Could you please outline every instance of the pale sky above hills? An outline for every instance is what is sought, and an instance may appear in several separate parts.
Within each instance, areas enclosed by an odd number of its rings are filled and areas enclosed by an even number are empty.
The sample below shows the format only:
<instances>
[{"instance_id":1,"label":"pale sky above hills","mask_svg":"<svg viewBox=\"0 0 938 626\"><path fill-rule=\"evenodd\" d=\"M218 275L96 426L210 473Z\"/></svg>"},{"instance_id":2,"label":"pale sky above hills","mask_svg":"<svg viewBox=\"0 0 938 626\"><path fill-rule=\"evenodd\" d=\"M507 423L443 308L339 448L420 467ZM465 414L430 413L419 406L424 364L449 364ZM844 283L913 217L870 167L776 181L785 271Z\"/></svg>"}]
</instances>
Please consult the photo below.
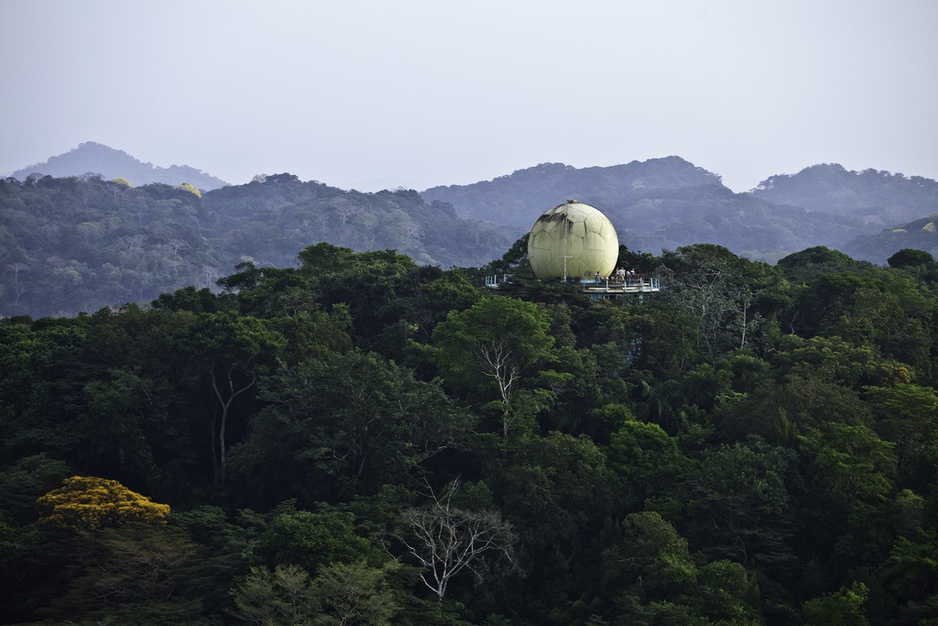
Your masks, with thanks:
<instances>
[{"instance_id":1,"label":"pale sky above hills","mask_svg":"<svg viewBox=\"0 0 938 626\"><path fill-rule=\"evenodd\" d=\"M197 1L0 0L0 60L4 66L0 109L0 175L68 151L84 141L97 141L159 166L190 165L232 183L247 183L255 174L287 172L343 188L426 187L482 181L544 162L561 162L578 167L604 166L676 154L721 176L731 190L746 191L773 174L794 173L812 164L836 162L849 169L875 169L938 178L938 0L721 0L523 0L441 0Z\"/></svg>"}]
</instances>

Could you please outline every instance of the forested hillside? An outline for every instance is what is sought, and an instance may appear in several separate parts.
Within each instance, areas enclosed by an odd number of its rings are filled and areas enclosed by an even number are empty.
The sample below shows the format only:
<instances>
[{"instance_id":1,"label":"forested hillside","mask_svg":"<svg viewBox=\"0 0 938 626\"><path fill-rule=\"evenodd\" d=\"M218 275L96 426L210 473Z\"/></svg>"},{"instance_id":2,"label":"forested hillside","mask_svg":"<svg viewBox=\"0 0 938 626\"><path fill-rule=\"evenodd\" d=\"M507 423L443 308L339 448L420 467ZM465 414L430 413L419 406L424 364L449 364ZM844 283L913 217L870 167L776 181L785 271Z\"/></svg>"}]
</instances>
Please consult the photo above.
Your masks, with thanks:
<instances>
[{"instance_id":1,"label":"forested hillside","mask_svg":"<svg viewBox=\"0 0 938 626\"><path fill-rule=\"evenodd\" d=\"M0 315L70 315L128 303L145 303L163 293L189 285L214 288L216 279L234 270L238 263L250 260L259 265L292 266L299 251L312 243L325 241L359 250L396 249L424 265L479 266L500 255L519 236L491 225L458 218L451 206L436 202L427 203L414 191L366 193L344 191L315 182L303 182L289 173L260 178L246 185L224 187L204 194L191 185L150 184L135 188L122 179L110 181L95 177L4 179L0 186Z\"/></svg>"},{"instance_id":2,"label":"forested hillside","mask_svg":"<svg viewBox=\"0 0 938 626\"><path fill-rule=\"evenodd\" d=\"M698 244L655 255L621 250L620 263L661 279L666 289L643 300L593 301L575 286L533 280L521 239L485 271L510 272L513 281L491 292L476 288L475 270L433 268L392 250L359 252L324 243L304 248L288 269L244 263L220 281L221 293L191 286L161 295L150 307L127 306L69 318L0 319L0 615L3 623L600 625L665 624L729 625L930 624L938 620L938 265L929 254L904 249L881 268L817 246L770 265L745 259L718 245ZM164 211L191 211L191 223L216 224L216 208L163 189ZM153 189L132 191L93 181L89 188L146 199ZM287 181L297 193L313 194L319 187Z\"/></svg>"},{"instance_id":3,"label":"forested hillside","mask_svg":"<svg viewBox=\"0 0 938 626\"><path fill-rule=\"evenodd\" d=\"M811 210L847 216L883 228L919 218L938 210L938 182L918 176L907 177L900 173L895 174L878 170L850 171L837 164L824 164L808 167L793 175L776 175L767 179L750 193L777 204L786 204Z\"/></svg>"},{"instance_id":4,"label":"forested hillside","mask_svg":"<svg viewBox=\"0 0 938 626\"><path fill-rule=\"evenodd\" d=\"M902 242L882 242L890 247L877 249L854 241L938 211L938 183L932 180L873 170L854 172L837 165L814 165L794 175L774 175L747 193L734 193L723 185L718 176L675 156L608 167L576 168L561 164L543 164L491 180L463 186L434 187L423 192L425 199L449 202L464 217L472 216L508 226L530 226L543 211L569 198L599 207L615 225L621 242L631 249L657 253L700 242L719 244L746 258L772 263L789 254L818 245L853 252L856 258L880 263L902 248L919 248L915 237Z\"/></svg>"},{"instance_id":5,"label":"forested hillside","mask_svg":"<svg viewBox=\"0 0 938 626\"><path fill-rule=\"evenodd\" d=\"M424 191L421 195L430 200L441 200L452 204L460 214L499 223L527 228L547 209L558 204L558 199L576 198L591 205L592 200L603 206L599 199L642 197L643 191L654 191L720 185L719 177L680 158L671 157L608 167L577 168L560 163L544 163L487 181L470 184L435 187Z\"/></svg>"},{"instance_id":6,"label":"forested hillside","mask_svg":"<svg viewBox=\"0 0 938 626\"><path fill-rule=\"evenodd\" d=\"M935 224L938 219L938 212L934 212L926 217L885 229L874 235L859 236L843 246L844 252L855 258L863 258L879 264L885 263L889 256L901 249L913 249L926 252L933 256L938 255L938 229Z\"/></svg>"},{"instance_id":7,"label":"forested hillside","mask_svg":"<svg viewBox=\"0 0 938 626\"><path fill-rule=\"evenodd\" d=\"M816 245L840 250L854 258L880 264L904 247L938 253L930 216L938 213L938 182L872 170L853 172L836 165L814 165L794 175L773 175L749 193L734 193L721 183L719 176L675 156L608 167L578 168L551 162L471 185L438 187L421 192L402 190L367 193L346 191L284 173L257 177L249 184L199 190L216 186L195 169L155 168L118 151L90 142L69 153L50 159L49 164L127 173L143 180L183 180L179 176L195 176L190 182L156 182L136 187L129 178L90 175L59 177L31 175L0 181L0 315L72 315L131 302L140 304L186 285L214 288L215 280L243 261L290 268L300 250L320 240L361 251L395 249L422 264L443 267L479 267L497 257L528 229L545 210L572 198L599 208L613 222L622 245L655 254L698 243L718 244L741 256L770 263Z\"/></svg>"}]
</instances>

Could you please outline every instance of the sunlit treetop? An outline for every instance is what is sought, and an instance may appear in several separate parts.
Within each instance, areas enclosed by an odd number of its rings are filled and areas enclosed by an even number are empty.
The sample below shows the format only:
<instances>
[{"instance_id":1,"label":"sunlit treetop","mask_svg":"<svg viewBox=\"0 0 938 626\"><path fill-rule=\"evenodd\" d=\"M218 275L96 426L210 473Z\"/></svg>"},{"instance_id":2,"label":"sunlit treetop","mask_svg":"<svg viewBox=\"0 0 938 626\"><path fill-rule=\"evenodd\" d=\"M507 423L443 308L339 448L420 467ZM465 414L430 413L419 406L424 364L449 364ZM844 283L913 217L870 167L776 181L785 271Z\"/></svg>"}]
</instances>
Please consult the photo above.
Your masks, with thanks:
<instances>
[{"instance_id":1,"label":"sunlit treetop","mask_svg":"<svg viewBox=\"0 0 938 626\"><path fill-rule=\"evenodd\" d=\"M191 193L196 196L201 198L201 193L196 187L189 183L183 183L175 187L181 190L187 191Z\"/></svg>"}]
</instances>

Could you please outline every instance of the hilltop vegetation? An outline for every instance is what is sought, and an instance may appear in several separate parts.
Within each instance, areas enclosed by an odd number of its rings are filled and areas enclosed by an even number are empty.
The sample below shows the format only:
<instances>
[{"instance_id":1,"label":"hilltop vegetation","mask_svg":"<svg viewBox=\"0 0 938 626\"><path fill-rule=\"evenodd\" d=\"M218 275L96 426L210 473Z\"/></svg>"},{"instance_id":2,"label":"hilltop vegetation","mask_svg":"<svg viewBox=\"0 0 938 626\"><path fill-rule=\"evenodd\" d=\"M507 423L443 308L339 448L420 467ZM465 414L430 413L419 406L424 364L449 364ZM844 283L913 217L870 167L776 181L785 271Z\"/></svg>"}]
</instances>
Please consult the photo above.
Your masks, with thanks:
<instances>
[{"instance_id":1,"label":"hilltop vegetation","mask_svg":"<svg viewBox=\"0 0 938 626\"><path fill-rule=\"evenodd\" d=\"M289 173L260 178L246 185L225 187L203 193L191 185L150 184L135 188L123 180L107 181L97 176L0 181L0 315L28 314L35 317L93 312L103 306L148 302L160 294L189 285L213 288L217 279L244 261L281 267L294 265L297 253L311 243L327 241L361 251L395 249L428 266L479 266L502 253L517 236L492 226L458 218L450 206L437 202L426 203L415 191L364 193L344 191L315 182L303 182Z\"/></svg>"},{"instance_id":2,"label":"hilltop vegetation","mask_svg":"<svg viewBox=\"0 0 938 626\"><path fill-rule=\"evenodd\" d=\"M789 255L774 266L745 259L718 245L698 244L655 255L621 250L620 259L643 274L657 273L668 289L640 301L592 301L574 286L533 280L520 241L482 271L510 272L513 281L494 292L475 288L476 271L426 266L389 249L358 252L324 243L302 249L293 268L243 264L220 281L221 292L190 286L160 296L148 307L107 308L74 318L0 319L0 570L2 623L359 624L721 624L928 624L938 619L938 263L927 253L904 249L881 268L820 246ZM294 193L312 194L320 187L287 181Z\"/></svg>"},{"instance_id":3,"label":"hilltop vegetation","mask_svg":"<svg viewBox=\"0 0 938 626\"><path fill-rule=\"evenodd\" d=\"M844 246L844 252L858 258L864 258L876 263L884 263L896 251L903 249L913 249L925 252L933 256L938 255L938 228L935 223L938 219L938 211L922 218L886 229L874 235L859 236Z\"/></svg>"},{"instance_id":4,"label":"hilltop vegetation","mask_svg":"<svg viewBox=\"0 0 938 626\"><path fill-rule=\"evenodd\" d=\"M360 251L394 249L422 264L443 267L478 267L493 260L527 231L543 212L571 198L598 207L613 223L624 246L655 254L700 242L720 245L743 257L770 263L802 250L822 245L880 265L902 248L938 253L931 216L938 213L938 182L873 170L854 172L837 165L815 165L793 175L773 175L748 193L732 193L716 175L675 156L608 167L577 168L559 163L546 163L472 185L364 193L342 190L314 181L304 182L287 173L256 177L250 184L229 186L192 168L157 168L116 150L90 142L0 183L0 315L69 315L132 302L142 304L165 292L188 285L213 288L216 279L244 261L289 268L302 248L323 241ZM59 177L33 173L34 168L64 173Z\"/></svg>"},{"instance_id":5,"label":"hilltop vegetation","mask_svg":"<svg viewBox=\"0 0 938 626\"><path fill-rule=\"evenodd\" d=\"M906 177L902 174L868 169L860 172L847 170L838 164L825 164L808 167L793 175L777 175L764 180L751 194L778 204L796 206L812 211L848 216L863 222L882 228L921 217L933 210L929 209L938 206L938 182L918 176Z\"/></svg>"},{"instance_id":6,"label":"hilltop vegetation","mask_svg":"<svg viewBox=\"0 0 938 626\"><path fill-rule=\"evenodd\" d=\"M718 176L675 156L608 167L576 168L557 163L543 164L491 180L462 186L436 187L423 192L424 198L451 203L460 215L528 229L543 211L571 198L600 208L615 225L621 242L631 249L656 253L698 243L716 243L748 258L772 263L789 254L818 245L851 252L858 259L882 263L901 248L919 248L919 242L912 237L902 242L877 240L873 246L866 238L881 231L938 211L938 183L932 180L872 170L854 172L837 165L814 165L794 175L774 175L747 193L734 193L723 185Z\"/></svg>"},{"instance_id":7,"label":"hilltop vegetation","mask_svg":"<svg viewBox=\"0 0 938 626\"><path fill-rule=\"evenodd\" d=\"M719 185L719 177L678 157L670 157L609 167L594 167L580 169L560 163L544 163L487 181L472 184L435 187L422 192L425 198L432 200L442 200L452 204L461 215L521 227L528 229L545 210L567 199L574 199L605 208L605 201L615 198L627 199L641 197L644 192Z\"/></svg>"}]
</instances>

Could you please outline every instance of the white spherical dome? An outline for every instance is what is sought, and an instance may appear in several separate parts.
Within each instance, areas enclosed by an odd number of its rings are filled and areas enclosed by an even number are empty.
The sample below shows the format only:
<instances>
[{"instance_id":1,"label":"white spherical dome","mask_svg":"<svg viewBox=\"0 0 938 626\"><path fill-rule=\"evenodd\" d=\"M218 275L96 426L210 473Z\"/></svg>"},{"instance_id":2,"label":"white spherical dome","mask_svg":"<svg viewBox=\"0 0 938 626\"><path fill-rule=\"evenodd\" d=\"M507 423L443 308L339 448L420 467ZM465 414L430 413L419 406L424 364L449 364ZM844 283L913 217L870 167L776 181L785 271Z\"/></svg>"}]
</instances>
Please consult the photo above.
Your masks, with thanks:
<instances>
[{"instance_id":1,"label":"white spherical dome","mask_svg":"<svg viewBox=\"0 0 938 626\"><path fill-rule=\"evenodd\" d=\"M604 278L614 271L618 257L618 239L613 225L603 213L591 206L571 200L545 212L535 223L529 235L528 244L528 255L534 273L541 279L594 277L597 271Z\"/></svg>"}]
</instances>

